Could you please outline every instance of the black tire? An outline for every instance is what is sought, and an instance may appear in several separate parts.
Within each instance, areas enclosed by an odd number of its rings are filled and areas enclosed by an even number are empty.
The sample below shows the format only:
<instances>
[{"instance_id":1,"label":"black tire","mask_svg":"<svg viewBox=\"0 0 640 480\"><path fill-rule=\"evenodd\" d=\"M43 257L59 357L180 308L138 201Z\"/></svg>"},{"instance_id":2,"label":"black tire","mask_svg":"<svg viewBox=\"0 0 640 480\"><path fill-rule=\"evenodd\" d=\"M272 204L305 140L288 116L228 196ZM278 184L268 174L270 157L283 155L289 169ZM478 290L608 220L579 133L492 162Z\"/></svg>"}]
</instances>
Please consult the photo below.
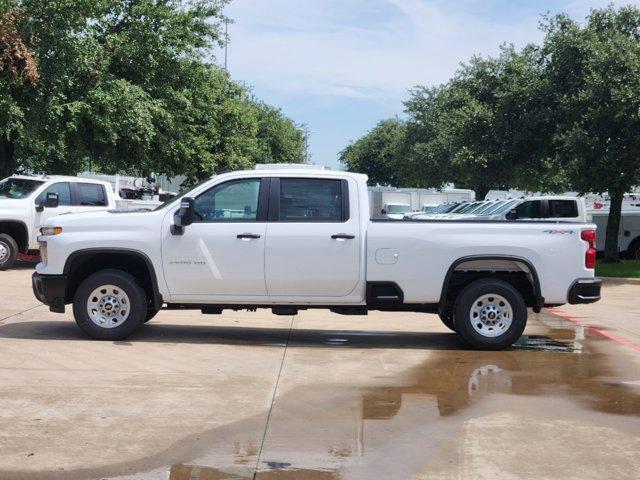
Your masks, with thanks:
<instances>
[{"instance_id":1,"label":"black tire","mask_svg":"<svg viewBox=\"0 0 640 480\"><path fill-rule=\"evenodd\" d=\"M636 239L631 244L626 252L626 258L632 260L636 260L640 261L640 239Z\"/></svg>"},{"instance_id":2,"label":"black tire","mask_svg":"<svg viewBox=\"0 0 640 480\"><path fill-rule=\"evenodd\" d=\"M527 322L527 307L520 293L510 284L502 280L488 279L480 279L471 283L463 289L456 300L454 310L455 326L458 332L464 340L476 349L487 350L499 350L509 347L521 337ZM503 333L492 337L481 334L474 327L471 320L472 314L472 307L476 308L476 302L483 296L492 294L503 297L509 304L512 310L511 323ZM477 322L478 328L483 329L500 328L498 327L488 327L482 322ZM489 296L489 301L493 301Z\"/></svg>"},{"instance_id":3,"label":"black tire","mask_svg":"<svg viewBox=\"0 0 640 480\"><path fill-rule=\"evenodd\" d=\"M133 276L126 272L114 269L105 269L91 275L82 282L75 293L73 303L73 311L76 322L83 332L92 338L102 340L123 340L129 336L144 323L147 313L147 301L144 289ZM103 327L94 322L89 315L88 306L89 297L98 287L112 285L121 289L128 298L129 310L127 315L120 325L110 328Z\"/></svg>"},{"instance_id":4,"label":"black tire","mask_svg":"<svg viewBox=\"0 0 640 480\"><path fill-rule=\"evenodd\" d=\"M9 269L13 267L16 261L17 256L19 249L18 245L14 238L7 234L0 233L0 270L4 270Z\"/></svg>"},{"instance_id":5,"label":"black tire","mask_svg":"<svg viewBox=\"0 0 640 480\"><path fill-rule=\"evenodd\" d=\"M444 312L438 313L438 315L440 319L445 326L452 331L457 333L457 331L454 322L453 316L453 312L449 310Z\"/></svg>"}]
</instances>

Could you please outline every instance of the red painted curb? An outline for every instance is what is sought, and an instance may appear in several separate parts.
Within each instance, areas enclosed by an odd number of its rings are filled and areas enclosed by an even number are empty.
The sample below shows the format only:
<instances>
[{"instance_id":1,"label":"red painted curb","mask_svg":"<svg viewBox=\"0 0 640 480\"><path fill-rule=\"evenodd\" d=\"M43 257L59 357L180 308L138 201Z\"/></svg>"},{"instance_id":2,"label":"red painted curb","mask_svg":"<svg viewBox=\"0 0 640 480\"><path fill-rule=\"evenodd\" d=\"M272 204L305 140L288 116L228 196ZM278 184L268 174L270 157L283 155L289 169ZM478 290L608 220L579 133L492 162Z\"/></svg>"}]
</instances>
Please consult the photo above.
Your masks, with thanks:
<instances>
[{"instance_id":1,"label":"red painted curb","mask_svg":"<svg viewBox=\"0 0 640 480\"><path fill-rule=\"evenodd\" d=\"M551 314L580 326L587 328L591 331L603 337L631 348L637 351L640 351L640 344L612 332L606 330L583 322L565 313L554 308L544 308Z\"/></svg>"}]
</instances>

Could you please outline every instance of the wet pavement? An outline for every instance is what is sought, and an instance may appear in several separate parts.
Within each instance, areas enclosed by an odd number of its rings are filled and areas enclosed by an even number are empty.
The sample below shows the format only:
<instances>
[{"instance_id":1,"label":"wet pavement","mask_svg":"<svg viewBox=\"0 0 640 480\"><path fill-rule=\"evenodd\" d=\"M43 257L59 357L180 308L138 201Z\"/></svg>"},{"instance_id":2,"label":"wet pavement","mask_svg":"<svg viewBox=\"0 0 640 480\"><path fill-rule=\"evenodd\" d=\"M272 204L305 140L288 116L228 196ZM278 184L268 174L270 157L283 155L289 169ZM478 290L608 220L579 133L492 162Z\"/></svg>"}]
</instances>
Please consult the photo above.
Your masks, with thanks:
<instances>
[{"instance_id":1,"label":"wet pavement","mask_svg":"<svg viewBox=\"0 0 640 480\"><path fill-rule=\"evenodd\" d=\"M28 290L29 269L0 273L0 479L117 479L121 480L298 479L493 479L497 478L632 479L640 478L640 352L633 347L640 323L637 300L640 284L606 284L599 311L616 312L616 319L586 315L589 306L561 309L570 319L547 313L532 315L524 335L513 349L501 352L472 352L432 314L374 313L364 317L349 317L308 310L295 317L277 317L264 310L205 316L194 312L163 312L127 342L86 341L71 319L71 314L57 315L38 305ZM608 288L615 302L606 307Z\"/></svg>"}]
</instances>

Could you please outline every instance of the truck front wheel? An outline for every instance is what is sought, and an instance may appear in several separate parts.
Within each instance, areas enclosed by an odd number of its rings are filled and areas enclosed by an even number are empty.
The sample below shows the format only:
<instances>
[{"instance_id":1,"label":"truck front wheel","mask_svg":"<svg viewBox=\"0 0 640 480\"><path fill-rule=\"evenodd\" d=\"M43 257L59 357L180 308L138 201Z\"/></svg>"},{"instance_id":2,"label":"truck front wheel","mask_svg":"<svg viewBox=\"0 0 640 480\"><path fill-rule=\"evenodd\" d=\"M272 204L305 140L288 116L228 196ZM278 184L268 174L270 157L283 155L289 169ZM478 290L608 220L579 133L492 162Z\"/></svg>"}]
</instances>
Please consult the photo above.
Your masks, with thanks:
<instances>
[{"instance_id":1,"label":"truck front wheel","mask_svg":"<svg viewBox=\"0 0 640 480\"><path fill-rule=\"evenodd\" d=\"M0 270L5 270L11 268L15 263L17 257L18 251L18 246L14 238L7 234L0 233Z\"/></svg>"},{"instance_id":2,"label":"truck front wheel","mask_svg":"<svg viewBox=\"0 0 640 480\"><path fill-rule=\"evenodd\" d=\"M449 329L454 332L457 332L454 322L453 317L453 312L450 310L446 310L446 311L438 313L438 315L443 324Z\"/></svg>"},{"instance_id":3,"label":"truck front wheel","mask_svg":"<svg viewBox=\"0 0 640 480\"><path fill-rule=\"evenodd\" d=\"M519 292L510 284L502 280L486 279L479 279L466 286L457 298L455 308L455 327L464 340L477 349L490 350L499 350L509 347L520 338L526 325L527 317L527 309L524 300Z\"/></svg>"},{"instance_id":4,"label":"truck front wheel","mask_svg":"<svg viewBox=\"0 0 640 480\"><path fill-rule=\"evenodd\" d=\"M93 274L83 281L76 291L73 302L73 310L76 323L91 338L103 340L121 340L126 338L134 332L144 321L147 314L147 301L144 289L133 276L124 271L112 269L106 269Z\"/></svg>"}]
</instances>

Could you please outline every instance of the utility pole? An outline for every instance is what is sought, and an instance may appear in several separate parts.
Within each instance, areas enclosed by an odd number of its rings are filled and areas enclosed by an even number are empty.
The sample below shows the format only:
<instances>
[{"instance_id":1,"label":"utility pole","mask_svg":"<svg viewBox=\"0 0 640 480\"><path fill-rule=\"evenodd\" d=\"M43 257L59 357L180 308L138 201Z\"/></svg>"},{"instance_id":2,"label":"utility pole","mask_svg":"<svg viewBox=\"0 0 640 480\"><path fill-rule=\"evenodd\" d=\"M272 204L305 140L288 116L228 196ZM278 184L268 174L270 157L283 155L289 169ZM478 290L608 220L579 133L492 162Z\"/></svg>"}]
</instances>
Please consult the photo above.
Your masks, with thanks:
<instances>
[{"instance_id":1,"label":"utility pole","mask_svg":"<svg viewBox=\"0 0 640 480\"><path fill-rule=\"evenodd\" d=\"M224 19L225 27L225 33L224 54L224 69L228 71L228 45L229 41L228 32L228 25L231 24L235 23L234 20L227 18Z\"/></svg>"}]
</instances>

